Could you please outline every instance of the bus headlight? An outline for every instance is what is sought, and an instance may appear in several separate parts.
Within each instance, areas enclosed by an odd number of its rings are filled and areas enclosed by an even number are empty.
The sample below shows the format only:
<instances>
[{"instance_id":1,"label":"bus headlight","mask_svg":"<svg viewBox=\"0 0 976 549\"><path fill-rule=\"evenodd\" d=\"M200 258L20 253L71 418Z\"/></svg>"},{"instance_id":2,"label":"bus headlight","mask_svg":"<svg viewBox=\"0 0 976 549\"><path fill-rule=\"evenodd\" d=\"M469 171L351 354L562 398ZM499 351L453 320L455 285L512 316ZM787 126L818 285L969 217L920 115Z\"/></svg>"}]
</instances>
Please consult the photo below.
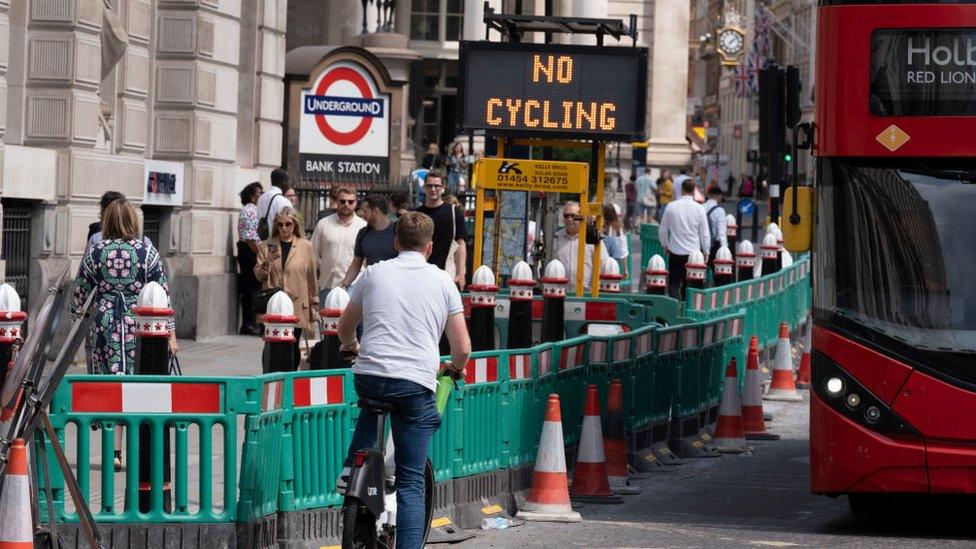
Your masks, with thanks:
<instances>
[{"instance_id":1,"label":"bus headlight","mask_svg":"<svg viewBox=\"0 0 976 549\"><path fill-rule=\"evenodd\" d=\"M842 393L844 387L844 383L840 378L836 377L832 377L827 380L826 386L828 393L832 396L836 396Z\"/></svg>"}]
</instances>

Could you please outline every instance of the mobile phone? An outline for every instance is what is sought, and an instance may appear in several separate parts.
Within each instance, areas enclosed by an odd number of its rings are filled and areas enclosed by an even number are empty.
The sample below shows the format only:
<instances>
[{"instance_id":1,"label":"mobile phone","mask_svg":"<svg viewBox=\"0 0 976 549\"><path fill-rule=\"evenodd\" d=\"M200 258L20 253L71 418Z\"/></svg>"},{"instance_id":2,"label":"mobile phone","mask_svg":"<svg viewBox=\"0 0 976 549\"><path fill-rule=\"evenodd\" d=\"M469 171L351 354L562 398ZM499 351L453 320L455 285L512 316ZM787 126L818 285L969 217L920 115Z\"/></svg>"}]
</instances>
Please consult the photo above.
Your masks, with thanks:
<instances>
[{"instance_id":1,"label":"mobile phone","mask_svg":"<svg viewBox=\"0 0 976 549\"><path fill-rule=\"evenodd\" d=\"M270 243L269 242L268 247L270 253L274 253L277 249L277 244L275 243Z\"/></svg>"}]
</instances>

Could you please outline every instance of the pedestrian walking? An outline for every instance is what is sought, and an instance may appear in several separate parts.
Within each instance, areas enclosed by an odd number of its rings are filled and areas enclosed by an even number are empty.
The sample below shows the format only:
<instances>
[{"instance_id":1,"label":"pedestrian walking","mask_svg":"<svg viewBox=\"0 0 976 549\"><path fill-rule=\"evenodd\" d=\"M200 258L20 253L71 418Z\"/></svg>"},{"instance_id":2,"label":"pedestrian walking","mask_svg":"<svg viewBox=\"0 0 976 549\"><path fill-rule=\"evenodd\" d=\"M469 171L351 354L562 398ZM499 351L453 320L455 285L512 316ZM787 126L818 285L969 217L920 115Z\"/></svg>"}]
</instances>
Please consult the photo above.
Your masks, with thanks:
<instances>
[{"instance_id":1,"label":"pedestrian walking","mask_svg":"<svg viewBox=\"0 0 976 549\"><path fill-rule=\"evenodd\" d=\"M437 143L433 142L428 144L427 151L423 157L421 163L421 168L429 170L439 169L443 167L443 160L440 155L439 151L439 147Z\"/></svg>"},{"instance_id":2,"label":"pedestrian walking","mask_svg":"<svg viewBox=\"0 0 976 549\"><path fill-rule=\"evenodd\" d=\"M72 317L78 319L89 295L94 292L93 317L88 339L94 373L106 375L132 375L135 364L136 344L134 315L131 310L136 303L139 293L148 282L158 282L169 296L168 284L159 253L148 239L142 237L135 209L125 198L118 198L108 203L102 216L101 229L101 240L93 244L84 255L76 279L71 308ZM115 437L114 466L117 471L122 468L122 429L117 429ZM169 327L169 353L174 356L178 351L174 323L171 319Z\"/></svg>"},{"instance_id":3,"label":"pedestrian walking","mask_svg":"<svg viewBox=\"0 0 976 549\"><path fill-rule=\"evenodd\" d=\"M283 190L283 196L289 201L290 205L295 212L296 217L304 229L307 229L305 219L303 214L299 207L299 202L297 192L295 188L289 185L289 188Z\"/></svg>"},{"instance_id":4,"label":"pedestrian walking","mask_svg":"<svg viewBox=\"0 0 976 549\"><path fill-rule=\"evenodd\" d=\"M237 260L239 269L238 280L238 293L242 314L241 325L239 333L243 335L260 335L261 331L257 324L253 309L253 300L261 286L254 273L254 268L257 261L257 252L260 241L257 229L259 216L257 208L257 202L263 191L262 185L258 182L253 182L244 187L239 194L242 205L238 220Z\"/></svg>"},{"instance_id":5,"label":"pedestrian walking","mask_svg":"<svg viewBox=\"0 0 976 549\"><path fill-rule=\"evenodd\" d=\"M280 210L273 225L270 238L259 245L257 257L257 264L254 269L255 274L265 290L280 288L291 298L295 315L300 319L295 328L294 355L294 369L297 370L300 358L299 342L312 331L317 318L319 299L316 293L315 260L312 245L304 236L304 228L299 224L294 210L290 207Z\"/></svg>"},{"instance_id":6,"label":"pedestrian walking","mask_svg":"<svg viewBox=\"0 0 976 549\"><path fill-rule=\"evenodd\" d=\"M359 275L364 266L369 267L383 261L394 258L398 255L394 244L395 238L395 223L390 221L388 216L389 210L389 203L383 195L377 194L370 194L365 199L360 209L368 226L362 228L357 235L354 246L354 257L340 286L344 289L348 289Z\"/></svg>"},{"instance_id":7,"label":"pedestrian walking","mask_svg":"<svg viewBox=\"0 0 976 549\"><path fill-rule=\"evenodd\" d=\"M638 204L637 202L638 196L635 182L637 177L632 173L629 177L628 182L624 184L625 200L625 213L624 224L626 230L636 229L636 224L644 221L638 220L638 216L642 216L642 212L638 212Z\"/></svg>"},{"instance_id":8,"label":"pedestrian walking","mask_svg":"<svg viewBox=\"0 0 976 549\"><path fill-rule=\"evenodd\" d=\"M336 212L318 221L314 230L311 240L314 256L318 269L318 290L319 300L323 302L330 290L342 282L354 258L355 241L359 231L367 225L366 221L356 214L358 199L354 190L347 188L341 188L336 191L335 200L337 207Z\"/></svg>"},{"instance_id":9,"label":"pedestrian walking","mask_svg":"<svg viewBox=\"0 0 976 549\"><path fill-rule=\"evenodd\" d=\"M716 183L707 190L707 199L703 206L706 212L710 236L710 249L708 257L709 262L713 261L719 248L728 245L727 236L727 225L726 218L727 214L722 205L724 201L724 194Z\"/></svg>"},{"instance_id":10,"label":"pedestrian walking","mask_svg":"<svg viewBox=\"0 0 976 549\"><path fill-rule=\"evenodd\" d=\"M584 221L579 203L574 201L568 201L563 207L562 216L564 227L556 231L553 236L553 244L555 251L555 256L565 268L570 289L575 286L577 278L577 268L579 244L579 236L581 225ZM584 260L584 287L588 287L592 274L594 249L600 241L600 235L595 234L595 230L588 229ZM606 246L600 245L601 261L605 262L609 257Z\"/></svg>"},{"instance_id":11,"label":"pedestrian walking","mask_svg":"<svg viewBox=\"0 0 976 549\"><path fill-rule=\"evenodd\" d=\"M649 173L645 172L635 180L636 193L640 200L641 218L641 223L647 223L656 218L657 200L657 195L659 191L658 185Z\"/></svg>"},{"instance_id":12,"label":"pedestrian walking","mask_svg":"<svg viewBox=\"0 0 976 549\"><path fill-rule=\"evenodd\" d=\"M358 353L353 369L356 396L395 404L390 416L395 450L396 526L397 547L420 548L425 526L424 505L424 467L431 439L441 422L435 403L436 377L441 366L463 374L471 349L460 293L447 274L433 265L429 258L433 250L434 221L426 215L414 212L405 215L396 223L396 243L400 255L371 267L350 289L350 300L340 318L338 331L342 351ZM344 490L355 453L374 444L377 438L377 418L369 409L361 409L337 485ZM450 349L450 362L441 365L438 343L442 333L446 334ZM357 342L356 329L361 322L364 326L362 343Z\"/></svg>"},{"instance_id":13,"label":"pedestrian walking","mask_svg":"<svg viewBox=\"0 0 976 549\"><path fill-rule=\"evenodd\" d=\"M657 219L659 222L665 209L675 198L674 188L671 173L670 171L665 170L657 181L658 189L658 204Z\"/></svg>"},{"instance_id":14,"label":"pedestrian walking","mask_svg":"<svg viewBox=\"0 0 976 549\"><path fill-rule=\"evenodd\" d=\"M606 204L603 206L604 230L604 243L607 248L607 252L610 257L618 261L620 272L626 278L628 274L625 260L629 255L629 249L628 234L624 228L620 215L619 207L615 204Z\"/></svg>"},{"instance_id":15,"label":"pedestrian walking","mask_svg":"<svg viewBox=\"0 0 976 549\"><path fill-rule=\"evenodd\" d=\"M463 190L468 168L468 160L465 154L463 145L459 140L452 144L451 151L447 160L448 175L447 180L447 189L450 194L456 194Z\"/></svg>"},{"instance_id":16,"label":"pedestrian walking","mask_svg":"<svg viewBox=\"0 0 976 549\"><path fill-rule=\"evenodd\" d=\"M690 178L685 178L682 183L682 196L670 204L663 214L659 231L659 238L668 256L668 294L681 301L684 293L685 269L689 254L699 248L708 260L710 237L705 208L694 200L695 181Z\"/></svg>"},{"instance_id":17,"label":"pedestrian walking","mask_svg":"<svg viewBox=\"0 0 976 549\"><path fill-rule=\"evenodd\" d=\"M290 201L282 195L292 187L288 182L288 174L284 169L278 168L271 172L271 188L262 193L257 203L257 209L259 214L258 229L258 235L263 240L269 238L271 230L271 226L280 209L286 207L291 207Z\"/></svg>"},{"instance_id":18,"label":"pedestrian walking","mask_svg":"<svg viewBox=\"0 0 976 549\"><path fill-rule=\"evenodd\" d=\"M391 193L389 201L389 216L391 221L395 221L400 217L409 211L410 203L410 198L408 194L402 191Z\"/></svg>"},{"instance_id":19,"label":"pedestrian walking","mask_svg":"<svg viewBox=\"0 0 976 549\"><path fill-rule=\"evenodd\" d=\"M430 217L434 224L434 233L432 239L432 251L428 258L428 262L433 264L444 270L451 251L451 243L455 242L458 246L453 258L455 262L455 275L453 279L458 288L463 291L465 285L466 269L466 240L467 236L463 210L443 201L444 183L444 175L437 171L428 172L424 182L425 193L425 203L415 210Z\"/></svg>"}]
</instances>

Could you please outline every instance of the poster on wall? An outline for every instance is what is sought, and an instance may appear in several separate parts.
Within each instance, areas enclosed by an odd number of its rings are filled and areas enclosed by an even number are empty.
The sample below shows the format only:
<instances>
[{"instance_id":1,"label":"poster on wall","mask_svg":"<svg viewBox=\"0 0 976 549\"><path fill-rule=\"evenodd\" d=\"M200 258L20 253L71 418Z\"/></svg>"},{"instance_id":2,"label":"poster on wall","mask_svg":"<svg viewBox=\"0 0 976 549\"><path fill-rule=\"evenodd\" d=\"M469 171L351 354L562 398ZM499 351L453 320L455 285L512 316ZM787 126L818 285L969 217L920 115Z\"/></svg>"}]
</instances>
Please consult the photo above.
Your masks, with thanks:
<instances>
[{"instance_id":1,"label":"poster on wall","mask_svg":"<svg viewBox=\"0 0 976 549\"><path fill-rule=\"evenodd\" d=\"M180 206L183 200L184 178L184 163L158 160L145 160L143 203L148 205L171 206Z\"/></svg>"},{"instance_id":2,"label":"poster on wall","mask_svg":"<svg viewBox=\"0 0 976 549\"><path fill-rule=\"evenodd\" d=\"M382 94L371 73L356 62L342 60L329 65L316 77L309 89L302 90L301 97L299 148L300 173L304 177L340 181L376 181L387 180L389 176L390 101L389 94Z\"/></svg>"}]
</instances>

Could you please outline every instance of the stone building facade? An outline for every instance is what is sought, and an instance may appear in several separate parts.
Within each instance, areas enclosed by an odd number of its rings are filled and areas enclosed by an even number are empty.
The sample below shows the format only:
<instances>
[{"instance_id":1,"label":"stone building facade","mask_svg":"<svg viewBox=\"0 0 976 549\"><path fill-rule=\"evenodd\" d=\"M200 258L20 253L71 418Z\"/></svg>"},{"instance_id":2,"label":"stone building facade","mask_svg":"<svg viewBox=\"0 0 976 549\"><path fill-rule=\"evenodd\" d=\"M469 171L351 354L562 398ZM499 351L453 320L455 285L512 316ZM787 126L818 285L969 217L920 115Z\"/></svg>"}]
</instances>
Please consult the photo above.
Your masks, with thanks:
<instances>
[{"instance_id":1,"label":"stone building facade","mask_svg":"<svg viewBox=\"0 0 976 549\"><path fill-rule=\"evenodd\" d=\"M161 251L170 277L179 337L205 337L233 332L237 315L234 251L239 189L256 179L268 184L270 171L281 163L284 58L287 0L15 0L0 0L0 110L4 271L30 305L39 304L46 282L67 266L75 272L86 245L87 226L98 218L98 199L105 190L120 190L140 206L146 232ZM182 168L181 200L164 205L151 205L146 198L146 166L149 161L172 161ZM103 66L103 48L113 14L129 40L117 64Z\"/></svg>"}]
</instances>

